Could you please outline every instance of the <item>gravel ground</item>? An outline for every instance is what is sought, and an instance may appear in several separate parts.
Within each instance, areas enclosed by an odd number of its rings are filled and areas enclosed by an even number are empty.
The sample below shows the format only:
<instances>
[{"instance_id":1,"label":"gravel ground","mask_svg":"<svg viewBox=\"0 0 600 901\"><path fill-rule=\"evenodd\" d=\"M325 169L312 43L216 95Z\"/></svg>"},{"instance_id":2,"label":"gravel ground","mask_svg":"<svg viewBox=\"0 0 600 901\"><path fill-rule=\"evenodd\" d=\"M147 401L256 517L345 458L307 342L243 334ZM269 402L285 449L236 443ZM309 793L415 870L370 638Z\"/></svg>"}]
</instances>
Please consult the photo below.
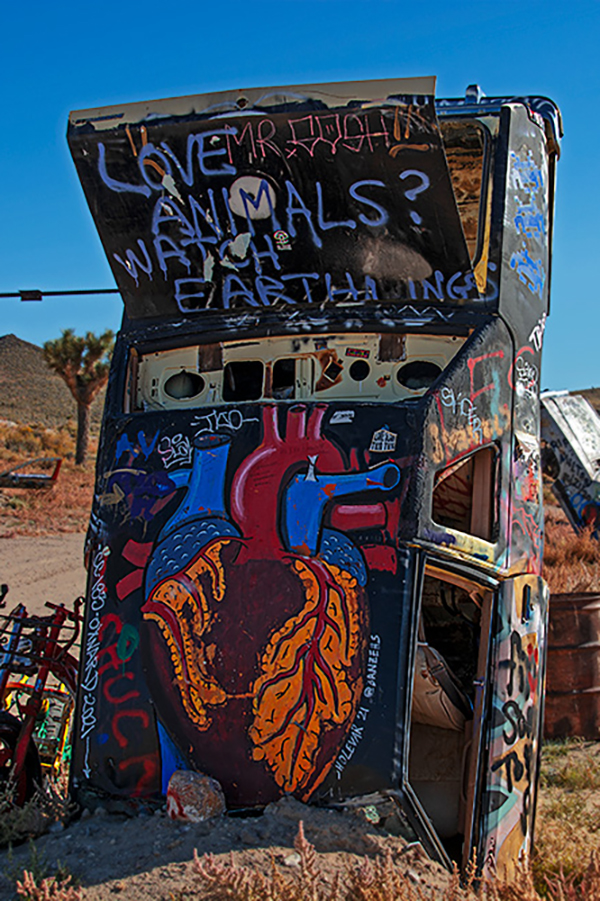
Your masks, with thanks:
<instances>
[{"instance_id":1,"label":"gravel ground","mask_svg":"<svg viewBox=\"0 0 600 901\"><path fill-rule=\"evenodd\" d=\"M194 872L193 853L211 853L224 863L230 863L232 851L235 863L269 874L272 857L286 877L299 872L299 855L293 850L299 822L303 821L306 839L317 848L323 885L332 884L335 874L362 862L365 856L372 858L390 851L394 860L416 886L432 888L437 898L449 881L448 873L427 858L420 846L397 835L400 824L388 801L387 817L377 825L370 822L364 809L346 811L312 808L288 797L268 806L261 816L243 817L223 816L198 824L170 820L164 812L128 818L99 811L92 816L84 815L64 829L57 823L46 836L0 853L0 901L14 898L15 878L32 865L32 854L53 873L60 864L81 881L85 901L106 901L118 895L129 901L152 899L169 901L200 887L199 877Z\"/></svg>"}]
</instances>

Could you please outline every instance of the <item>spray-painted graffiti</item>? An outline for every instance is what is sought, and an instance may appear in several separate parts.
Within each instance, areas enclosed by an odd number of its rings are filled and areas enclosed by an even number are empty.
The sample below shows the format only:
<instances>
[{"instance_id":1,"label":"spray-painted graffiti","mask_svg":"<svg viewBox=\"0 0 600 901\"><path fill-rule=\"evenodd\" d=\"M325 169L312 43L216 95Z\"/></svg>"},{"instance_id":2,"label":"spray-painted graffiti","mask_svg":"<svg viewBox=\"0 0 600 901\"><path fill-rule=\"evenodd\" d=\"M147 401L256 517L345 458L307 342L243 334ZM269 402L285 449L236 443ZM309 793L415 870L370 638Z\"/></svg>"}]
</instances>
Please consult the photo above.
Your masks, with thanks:
<instances>
[{"instance_id":1,"label":"spray-painted graffiti","mask_svg":"<svg viewBox=\"0 0 600 901\"><path fill-rule=\"evenodd\" d=\"M511 181L517 196L517 205L514 221L516 233L522 237L521 247L513 252L510 261L510 266L517 274L521 282L526 285L530 292L542 298L546 282L546 270L539 251L545 246L544 241L546 234L545 194L546 190L545 179L541 169L534 160L530 150L525 156L520 156L514 151L510 153Z\"/></svg>"},{"instance_id":2,"label":"spray-painted graffiti","mask_svg":"<svg viewBox=\"0 0 600 901\"><path fill-rule=\"evenodd\" d=\"M577 516L583 528L587 527L591 529L593 537L599 538L600 534L600 502L590 499L589 493L567 491L568 498L572 509Z\"/></svg>"},{"instance_id":3,"label":"spray-painted graffiti","mask_svg":"<svg viewBox=\"0 0 600 901\"><path fill-rule=\"evenodd\" d=\"M116 453L116 458L117 462L121 462L123 456L126 455L125 465L132 465L134 461L141 457L148 459L155 447L159 437L159 433L155 432L149 439L143 430L138 430L136 438L132 440L125 432L121 435L117 444Z\"/></svg>"},{"instance_id":4,"label":"spray-painted graffiti","mask_svg":"<svg viewBox=\"0 0 600 901\"><path fill-rule=\"evenodd\" d=\"M530 847L540 726L545 606L539 571L542 542L538 392L548 290L552 143L529 106L481 107L498 125L489 130L472 109L436 119L433 97L376 88L348 102L333 91L236 96L207 98L161 107L170 114L145 116L136 106L115 120L90 112L71 120L70 144L126 308L103 430L90 544L97 549L88 602L75 766L81 793L162 798L174 769L197 769L221 781L229 807L260 806L286 794L326 804L406 785L401 801L429 851L444 860L443 846L473 848L488 870L517 860ZM427 635L442 704L442 675L473 716L440 741L440 726L410 718L422 631ZM316 402L303 343L326 351L329 336L350 335L325 405ZM180 358L205 386L192 396L160 398ZM439 769L427 762L437 745L444 754L449 805L440 802ZM263 390L243 390L259 360ZM219 393L215 371L237 389ZM424 773L410 769L418 756Z\"/></svg>"},{"instance_id":5,"label":"spray-painted graffiti","mask_svg":"<svg viewBox=\"0 0 600 901\"><path fill-rule=\"evenodd\" d=\"M96 711L98 680L98 657L100 645L101 614L106 602L107 591L105 582L106 564L111 550L107 547L100 547L93 556L91 573L92 579L89 597L91 615L89 619L83 661L83 670L80 686L81 697L79 734L81 739L85 744L85 754L83 766L84 774L89 775L89 748L90 736L98 723Z\"/></svg>"},{"instance_id":6,"label":"spray-painted graffiti","mask_svg":"<svg viewBox=\"0 0 600 901\"><path fill-rule=\"evenodd\" d=\"M544 313L533 328L528 337L528 338L536 352L540 352L542 348L544 334L546 326L547 315Z\"/></svg>"},{"instance_id":7,"label":"spray-painted graffiti","mask_svg":"<svg viewBox=\"0 0 600 901\"><path fill-rule=\"evenodd\" d=\"M513 601L500 612L499 629L495 639L494 664L497 675L490 729L490 776L486 800L486 856L493 849L497 871L511 870L521 854L527 854L530 848L533 807L532 801L536 775L539 737L540 693L542 686L542 649L544 645L546 601L545 590L541 581L530 577L525 577L505 586Z\"/></svg>"},{"instance_id":8,"label":"spray-painted graffiti","mask_svg":"<svg viewBox=\"0 0 600 901\"><path fill-rule=\"evenodd\" d=\"M590 527L595 538L600 537L600 485L597 462L600 457L600 416L582 395L542 395L542 426L543 442L542 457L544 473L552 479L554 492L575 531Z\"/></svg>"},{"instance_id":9,"label":"spray-painted graffiti","mask_svg":"<svg viewBox=\"0 0 600 901\"><path fill-rule=\"evenodd\" d=\"M224 487L231 440L221 435L196 439L186 498L164 526L147 567L143 613L153 658L161 674L155 697L156 708L168 732L172 728L172 710L181 709L186 735L203 732L203 742L194 741L198 766L219 773L232 752L221 745L225 722L237 722L239 750L249 766L259 767L264 782L307 797L326 776L333 762L332 749L344 741L355 715L363 688L364 630L368 615L366 592L367 572L362 554L342 532L323 525L324 509L335 499L364 494L366 515L370 509L366 499L374 492L385 495L400 483L400 471L395 463L382 463L367 471L348 472L340 451L321 433L326 407L320 404L310 415L303 406L289 409L284 438L280 435L276 408L264 408L262 444L248 456L233 477L230 500L232 520L226 515ZM261 630L249 621L243 648L224 651L226 636L221 611L227 610L234 622L243 622L256 602L261 604ZM263 594L263 583L280 586L275 603ZM183 531L194 550L181 556ZM291 466L300 470L295 476L284 478Z\"/></svg>"},{"instance_id":10,"label":"spray-painted graffiti","mask_svg":"<svg viewBox=\"0 0 600 901\"><path fill-rule=\"evenodd\" d=\"M459 392L457 397L454 390L449 386L442 388L439 395L442 406L450 408L459 422L463 418L465 419L471 432L473 445L480 443L483 439L481 420L476 413L474 405L470 397L464 396Z\"/></svg>"},{"instance_id":11,"label":"spray-painted graffiti","mask_svg":"<svg viewBox=\"0 0 600 901\"><path fill-rule=\"evenodd\" d=\"M121 752L119 761L113 776L116 787L124 783L133 787L132 796L151 794L156 789L159 777L158 757L156 753L137 754L139 747L144 745L143 732L151 726L150 714L139 702L141 694L136 684L136 675L130 667L131 662L138 649L140 639L137 629L130 624L123 623L122 618L113 613L106 613L102 618L99 635L100 645L97 658L99 664L98 675L105 704L104 708L108 721L104 721ZM107 740L107 733L100 733L95 738L101 742Z\"/></svg>"},{"instance_id":12,"label":"spray-painted graffiti","mask_svg":"<svg viewBox=\"0 0 600 901\"><path fill-rule=\"evenodd\" d=\"M114 509L122 522L138 520L144 522L150 521L170 500L175 490L175 485L165 472L160 470L149 472L140 469L123 468L110 471L106 475L106 489L97 499L101 507Z\"/></svg>"},{"instance_id":13,"label":"spray-painted graffiti","mask_svg":"<svg viewBox=\"0 0 600 901\"><path fill-rule=\"evenodd\" d=\"M539 372L537 367L530 357L534 355L533 347L525 346L520 349L517 354L509 372L509 383L519 395L528 397L532 399L537 399L539 392Z\"/></svg>"},{"instance_id":14,"label":"spray-painted graffiti","mask_svg":"<svg viewBox=\"0 0 600 901\"><path fill-rule=\"evenodd\" d=\"M224 430L231 430L235 432L241 429L245 423L258 421L256 417L246 417L243 412L235 408L228 408L226 409L219 409L207 412L203 412L201 416L195 416L192 420L195 435L198 437L207 433L212 434Z\"/></svg>"},{"instance_id":15,"label":"spray-painted graffiti","mask_svg":"<svg viewBox=\"0 0 600 901\"><path fill-rule=\"evenodd\" d=\"M110 133L84 136L86 173L110 205L136 206L135 226L123 216L123 231L110 226L107 245L114 273L126 292L141 290L163 295L165 282L169 284L169 305L180 313L307 304L370 303L379 299L463 302L480 300L460 226L431 97L395 97L376 108L347 112L320 110L301 114L246 116L241 109L224 124L189 118L185 135L175 138L159 119L141 126L126 126L127 144ZM445 221L452 224L442 243L430 240L439 205L445 205ZM342 177L332 182L328 175L332 159Z\"/></svg>"},{"instance_id":16,"label":"spray-painted graffiti","mask_svg":"<svg viewBox=\"0 0 600 901\"><path fill-rule=\"evenodd\" d=\"M190 465L192 454L192 446L188 437L180 433L173 436L164 436L160 441L157 448L158 453L167 469L177 465L181 466Z\"/></svg>"}]
</instances>

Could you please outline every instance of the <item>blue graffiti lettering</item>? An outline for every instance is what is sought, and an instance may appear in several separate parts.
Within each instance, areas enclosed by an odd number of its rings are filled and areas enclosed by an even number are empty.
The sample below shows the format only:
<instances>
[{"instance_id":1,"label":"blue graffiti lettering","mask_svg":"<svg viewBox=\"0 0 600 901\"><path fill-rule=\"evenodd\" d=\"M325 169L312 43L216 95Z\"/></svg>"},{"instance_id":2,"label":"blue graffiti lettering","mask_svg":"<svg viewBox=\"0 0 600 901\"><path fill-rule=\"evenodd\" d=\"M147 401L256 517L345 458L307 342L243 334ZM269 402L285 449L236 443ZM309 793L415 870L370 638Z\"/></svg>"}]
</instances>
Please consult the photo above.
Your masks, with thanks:
<instances>
[{"instance_id":1,"label":"blue graffiti lettering","mask_svg":"<svg viewBox=\"0 0 600 901\"><path fill-rule=\"evenodd\" d=\"M262 267L261 260L264 258L270 259L275 269L278 271L282 268L279 260L279 256L274 247L270 236L265 234L264 239L267 249L263 251L259 251L256 247L254 241L250 241L250 248L253 256L256 275L262 275Z\"/></svg>"},{"instance_id":2,"label":"blue graffiti lettering","mask_svg":"<svg viewBox=\"0 0 600 901\"><path fill-rule=\"evenodd\" d=\"M383 181L370 179L356 182L350 186L349 193L352 198L370 207L379 213L378 218L370 219L361 212L358 217L361 223L373 227L383 226L388 222L389 216L388 212L380 205L371 199L360 194L357 189L366 186L386 187Z\"/></svg>"},{"instance_id":3,"label":"blue graffiti lettering","mask_svg":"<svg viewBox=\"0 0 600 901\"><path fill-rule=\"evenodd\" d=\"M330 221L325 221L324 216L322 190L321 182L316 182L317 198L317 221L320 228L325 231L334 228L346 227L352 229L356 229L356 222L353 220L343 220L338 222Z\"/></svg>"},{"instance_id":4,"label":"blue graffiti lettering","mask_svg":"<svg viewBox=\"0 0 600 901\"><path fill-rule=\"evenodd\" d=\"M191 263L186 255L169 236L163 235L157 235L153 242L159 265L166 278L167 270L167 265L166 261L171 258L177 259L189 271L191 267ZM167 249L164 249L164 244Z\"/></svg>"},{"instance_id":5,"label":"blue graffiti lettering","mask_svg":"<svg viewBox=\"0 0 600 901\"><path fill-rule=\"evenodd\" d=\"M119 438L116 449L116 459L118 463L124 454L130 453L133 460L141 455L147 460L154 449L159 437L159 432L156 432L150 440L147 440L144 432L141 429L137 434L137 440L133 444L125 432Z\"/></svg>"},{"instance_id":6,"label":"blue graffiti lettering","mask_svg":"<svg viewBox=\"0 0 600 901\"><path fill-rule=\"evenodd\" d=\"M152 280L153 264L143 239L136 239L144 258L144 262L141 261L134 251L128 248L125 251L126 260L116 253L113 254L114 259L119 263L134 280L137 286L139 286L139 280L138 269L142 271Z\"/></svg>"},{"instance_id":7,"label":"blue graffiti lettering","mask_svg":"<svg viewBox=\"0 0 600 901\"><path fill-rule=\"evenodd\" d=\"M298 191L290 181L286 179L286 184L288 196L287 207L287 230L292 237L296 237L297 233L294 226L293 217L299 215L304 217L307 223L314 243L318 248L322 247L322 242L315 229L312 220L312 214L305 204ZM294 201L297 201L297 206L294 205Z\"/></svg>"},{"instance_id":8,"label":"blue graffiti lettering","mask_svg":"<svg viewBox=\"0 0 600 901\"><path fill-rule=\"evenodd\" d=\"M284 282L264 276L258 276L256 279L256 290L263 305L267 307L275 305L280 300L293 305L297 302L284 293ZM273 300L269 300L272 296Z\"/></svg>"},{"instance_id":9,"label":"blue graffiti lettering","mask_svg":"<svg viewBox=\"0 0 600 901\"><path fill-rule=\"evenodd\" d=\"M137 159L140 172L147 185L153 190L162 190L163 186L163 179L167 175L172 177L172 169L169 161L164 153L156 148L151 142L142 147ZM153 170L160 176L158 181L150 177ZM157 157L158 161L151 158L152 157Z\"/></svg>"},{"instance_id":10,"label":"blue graffiti lettering","mask_svg":"<svg viewBox=\"0 0 600 901\"><path fill-rule=\"evenodd\" d=\"M248 229L253 236L255 231L252 219L253 218L249 208L250 206L257 213L264 196L266 198L274 231L281 229L276 217L272 201L270 186L266 179L261 179L256 198L241 187L239 193L243 204L246 218L248 223Z\"/></svg>"},{"instance_id":11,"label":"blue graffiti lettering","mask_svg":"<svg viewBox=\"0 0 600 901\"><path fill-rule=\"evenodd\" d=\"M531 257L527 248L523 247L520 251L515 251L511 257L510 262L511 269L515 270L519 278L533 294L537 293L541 299L542 298L545 281L545 271L541 260L535 260Z\"/></svg>"},{"instance_id":12,"label":"blue graffiti lettering","mask_svg":"<svg viewBox=\"0 0 600 901\"><path fill-rule=\"evenodd\" d=\"M187 286L202 286L206 284L204 278L185 278L181 279L176 279L174 283L175 288L174 297L176 303L179 310L184 313L193 310L205 308L208 304L205 298L205 294L204 290L195 291L191 294ZM195 304L187 305L183 302L187 300L194 300Z\"/></svg>"},{"instance_id":13,"label":"blue graffiti lettering","mask_svg":"<svg viewBox=\"0 0 600 901\"><path fill-rule=\"evenodd\" d=\"M238 276L232 274L225 277L223 285L222 304L224 309L231 309L231 301L237 298L241 298L252 307L259 307L260 305L256 299L252 290L244 284Z\"/></svg>"},{"instance_id":14,"label":"blue graffiti lettering","mask_svg":"<svg viewBox=\"0 0 600 901\"><path fill-rule=\"evenodd\" d=\"M215 205L214 197L214 193L212 189L208 189L208 194L210 206L210 213L201 207L194 197L188 196L194 228L194 232L199 236L201 241L211 243L215 243L217 239L222 237L224 233L222 229ZM199 215L203 218L205 223L213 230L215 236L213 240L203 235L200 228Z\"/></svg>"},{"instance_id":15,"label":"blue graffiti lettering","mask_svg":"<svg viewBox=\"0 0 600 901\"><path fill-rule=\"evenodd\" d=\"M150 197L151 191L147 185L136 185L129 183L121 182L109 176L106 167L106 153L104 144L101 141L98 145L98 171L101 178L104 183L109 189L118 193L123 193L128 192L139 193L146 197Z\"/></svg>"},{"instance_id":16,"label":"blue graffiti lettering","mask_svg":"<svg viewBox=\"0 0 600 901\"><path fill-rule=\"evenodd\" d=\"M435 287L426 279L422 279L423 298L428 300L430 295L430 290L436 298L441 301L444 300L444 276L442 272L438 270L434 271L435 283Z\"/></svg>"},{"instance_id":17,"label":"blue graffiti lettering","mask_svg":"<svg viewBox=\"0 0 600 901\"><path fill-rule=\"evenodd\" d=\"M348 284L345 288L333 288L332 281L332 277L330 273L325 273L325 280L328 300L333 301L336 295L340 295L346 297L350 294L354 301L358 301L358 293L357 291L350 273L345 272L345 274Z\"/></svg>"},{"instance_id":18,"label":"blue graffiti lettering","mask_svg":"<svg viewBox=\"0 0 600 901\"><path fill-rule=\"evenodd\" d=\"M426 190L430 184L429 178L423 171L411 169L402 172L398 177L403 180L409 177L417 177L421 182L415 187L411 188L405 192L406 199L413 202L419 194ZM415 224L420 225L422 221L422 217L414 210L410 210L410 216Z\"/></svg>"},{"instance_id":19,"label":"blue graffiti lettering","mask_svg":"<svg viewBox=\"0 0 600 901\"><path fill-rule=\"evenodd\" d=\"M297 279L301 279L305 294L305 302L311 304L313 300L308 279L316 280L320 277L318 273L312 272L314 273L304 273L286 274L281 276L281 281L292 281Z\"/></svg>"}]
</instances>

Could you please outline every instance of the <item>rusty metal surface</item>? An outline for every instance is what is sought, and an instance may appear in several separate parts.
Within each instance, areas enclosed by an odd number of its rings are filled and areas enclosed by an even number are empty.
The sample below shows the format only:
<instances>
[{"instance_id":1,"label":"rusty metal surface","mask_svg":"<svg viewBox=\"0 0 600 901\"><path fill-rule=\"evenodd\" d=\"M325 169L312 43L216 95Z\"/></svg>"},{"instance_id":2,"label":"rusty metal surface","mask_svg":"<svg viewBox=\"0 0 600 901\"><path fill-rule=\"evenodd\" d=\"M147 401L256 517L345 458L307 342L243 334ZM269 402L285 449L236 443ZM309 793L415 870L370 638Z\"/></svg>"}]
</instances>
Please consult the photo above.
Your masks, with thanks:
<instances>
[{"instance_id":1,"label":"rusty metal surface","mask_svg":"<svg viewBox=\"0 0 600 901\"><path fill-rule=\"evenodd\" d=\"M575 736L596 740L600 737L600 594L595 593L552 594L550 605L546 694L544 731L547 738L554 739Z\"/></svg>"},{"instance_id":2,"label":"rusty metal surface","mask_svg":"<svg viewBox=\"0 0 600 901\"><path fill-rule=\"evenodd\" d=\"M0 488L48 489L54 485L58 477L62 462L62 458L56 457L38 458L20 464L0 473ZM54 463L52 473L36 472L22 472L21 470L36 466L40 468L48 467Z\"/></svg>"}]
</instances>

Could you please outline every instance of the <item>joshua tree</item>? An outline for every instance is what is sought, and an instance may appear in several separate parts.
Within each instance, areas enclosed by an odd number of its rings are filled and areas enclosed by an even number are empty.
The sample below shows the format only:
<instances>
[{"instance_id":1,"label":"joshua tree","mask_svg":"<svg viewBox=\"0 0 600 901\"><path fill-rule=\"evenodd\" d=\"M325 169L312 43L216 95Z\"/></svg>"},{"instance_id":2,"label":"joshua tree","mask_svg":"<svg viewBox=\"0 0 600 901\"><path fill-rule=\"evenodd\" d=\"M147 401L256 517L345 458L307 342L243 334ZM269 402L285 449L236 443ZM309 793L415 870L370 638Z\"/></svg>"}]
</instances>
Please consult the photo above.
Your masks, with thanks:
<instances>
[{"instance_id":1,"label":"joshua tree","mask_svg":"<svg viewBox=\"0 0 600 901\"><path fill-rule=\"evenodd\" d=\"M113 331L108 330L98 337L89 331L85 337L76 336L73 329L65 329L60 338L46 342L43 346L43 352L46 363L63 379L69 388L77 404L78 417L77 424L76 464L82 464L85 460L89 441L90 413L91 404L108 379L110 360L114 343Z\"/></svg>"}]
</instances>

